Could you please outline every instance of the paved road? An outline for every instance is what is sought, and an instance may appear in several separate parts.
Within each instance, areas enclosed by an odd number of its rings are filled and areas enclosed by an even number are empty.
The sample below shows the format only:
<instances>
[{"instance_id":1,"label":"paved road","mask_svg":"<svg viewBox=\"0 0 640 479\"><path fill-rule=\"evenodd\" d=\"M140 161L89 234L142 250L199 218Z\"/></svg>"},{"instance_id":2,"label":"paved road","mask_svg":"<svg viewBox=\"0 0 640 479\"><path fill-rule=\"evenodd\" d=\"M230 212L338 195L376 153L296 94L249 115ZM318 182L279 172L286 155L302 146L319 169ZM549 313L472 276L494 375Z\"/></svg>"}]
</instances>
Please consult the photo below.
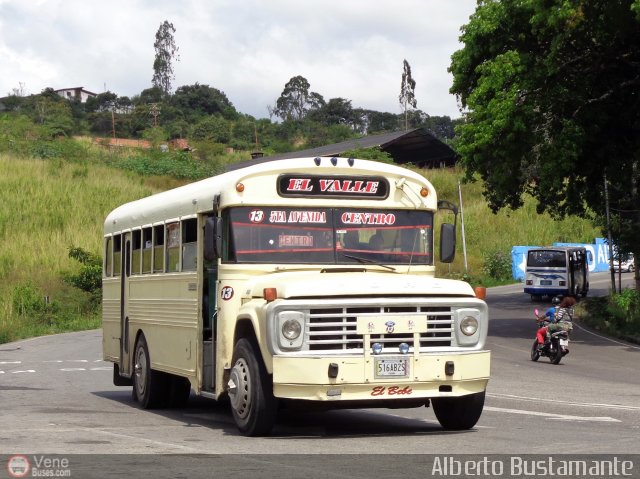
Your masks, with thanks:
<instances>
[{"instance_id":1,"label":"paved road","mask_svg":"<svg viewBox=\"0 0 640 479\"><path fill-rule=\"evenodd\" d=\"M529 360L529 348L535 332L532 310L536 305L515 285L490 289L487 300L490 306L491 318L488 346L492 351L492 373L485 410L477 426L471 431L452 433L441 429L431 409L333 411L321 413L284 411L272 435L266 438L246 438L238 435L227 406L193 396L185 409L166 411L142 411L132 402L130 389L112 386L111 365L101 361L101 331L90 331L38 338L0 345L0 454L143 454L160 453L191 454L409 454L547 454L551 451L597 454L640 453L640 346L610 339L577 326L572 336L571 353L556 367L545 358L535 363ZM592 294L604 294L608 288L608 274L592 275ZM254 468L264 469L259 461Z\"/></svg>"}]
</instances>

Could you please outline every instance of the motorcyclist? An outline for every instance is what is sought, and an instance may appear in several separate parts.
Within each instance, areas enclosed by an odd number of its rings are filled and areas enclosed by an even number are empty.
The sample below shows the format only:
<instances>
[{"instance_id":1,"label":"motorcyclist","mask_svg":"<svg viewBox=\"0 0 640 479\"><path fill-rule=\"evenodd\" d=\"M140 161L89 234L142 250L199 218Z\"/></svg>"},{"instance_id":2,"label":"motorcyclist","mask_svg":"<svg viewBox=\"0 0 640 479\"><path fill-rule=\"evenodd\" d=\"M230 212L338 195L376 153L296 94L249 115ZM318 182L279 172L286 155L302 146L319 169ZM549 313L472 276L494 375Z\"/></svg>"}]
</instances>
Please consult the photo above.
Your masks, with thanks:
<instances>
[{"instance_id":1,"label":"motorcyclist","mask_svg":"<svg viewBox=\"0 0 640 479\"><path fill-rule=\"evenodd\" d=\"M561 302L561 297L555 296L552 300L552 306L544 314L537 317L537 320L540 326L536 334L537 339L538 343L538 347L541 348L544 344L548 325L554 322L556 313L558 306Z\"/></svg>"},{"instance_id":2,"label":"motorcyclist","mask_svg":"<svg viewBox=\"0 0 640 479\"><path fill-rule=\"evenodd\" d=\"M536 334L538 343L538 348L541 349L544 345L547 332L553 332L561 330L569 331L572 329L573 309L576 302L574 298L567 296L561 300L555 309L553 319L546 321L548 311L542 316L538 318L544 324L538 330Z\"/></svg>"}]
</instances>

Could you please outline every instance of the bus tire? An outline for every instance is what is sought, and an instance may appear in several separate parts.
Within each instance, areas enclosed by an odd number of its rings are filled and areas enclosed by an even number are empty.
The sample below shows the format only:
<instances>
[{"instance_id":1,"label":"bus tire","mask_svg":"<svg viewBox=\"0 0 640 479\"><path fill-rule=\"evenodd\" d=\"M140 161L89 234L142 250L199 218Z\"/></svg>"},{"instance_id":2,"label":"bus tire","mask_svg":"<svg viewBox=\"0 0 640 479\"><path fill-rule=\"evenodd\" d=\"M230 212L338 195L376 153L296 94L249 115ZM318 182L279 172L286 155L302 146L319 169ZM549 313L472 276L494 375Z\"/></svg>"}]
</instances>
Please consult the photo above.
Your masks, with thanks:
<instances>
[{"instance_id":1,"label":"bus tire","mask_svg":"<svg viewBox=\"0 0 640 479\"><path fill-rule=\"evenodd\" d=\"M240 338L235 346L232 363L233 365L229 375L228 390L234 420L240 432L247 436L258 436L268 434L274 425L277 412L277 403L272 391L272 382L261 359L259 350L255 343L245 338Z\"/></svg>"},{"instance_id":2,"label":"bus tire","mask_svg":"<svg viewBox=\"0 0 640 479\"><path fill-rule=\"evenodd\" d=\"M466 430L472 428L477 422L482 414L485 398L485 391L459 397L433 398L432 403L435 415L442 427L447 430Z\"/></svg>"},{"instance_id":3,"label":"bus tire","mask_svg":"<svg viewBox=\"0 0 640 479\"><path fill-rule=\"evenodd\" d=\"M149 352L146 340L143 334L137 340L134 352L133 397L141 406L144 409L152 409L164 406L166 404L169 382L169 377L164 373L151 369L151 364Z\"/></svg>"}]
</instances>

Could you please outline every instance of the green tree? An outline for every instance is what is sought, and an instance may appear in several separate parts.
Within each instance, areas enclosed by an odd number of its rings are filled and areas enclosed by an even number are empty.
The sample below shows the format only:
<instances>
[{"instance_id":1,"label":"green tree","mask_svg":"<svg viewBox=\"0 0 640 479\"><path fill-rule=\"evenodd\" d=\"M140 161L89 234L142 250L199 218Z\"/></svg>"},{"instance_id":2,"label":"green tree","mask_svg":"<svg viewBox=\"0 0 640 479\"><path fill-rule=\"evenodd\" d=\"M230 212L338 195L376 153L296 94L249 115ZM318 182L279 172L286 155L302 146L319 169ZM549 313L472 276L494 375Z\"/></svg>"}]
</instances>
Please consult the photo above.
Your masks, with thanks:
<instances>
[{"instance_id":1,"label":"green tree","mask_svg":"<svg viewBox=\"0 0 640 479\"><path fill-rule=\"evenodd\" d=\"M640 138L640 0L485 0L480 3L459 37L464 46L452 56L450 71L455 79L451 89L466 110L462 124L457 128L458 140L457 148L462 157L468 180L478 175L484 180L484 194L494 212L504 207L515 209L523 205L523 194L530 193L538 200L537 209L559 217L568 214L586 216L591 212L604 216L604 176L610 179L609 192L612 212L634 232L616 239L634 238L632 244L621 244L621 249L634 252L637 259L640 255ZM640 288L640 279L636 272L636 284Z\"/></svg>"},{"instance_id":2,"label":"green tree","mask_svg":"<svg viewBox=\"0 0 640 479\"><path fill-rule=\"evenodd\" d=\"M179 87L174 94L171 99L172 104L181 111L184 117L194 120L202 116L207 115L219 114L228 119L234 119L238 115L233 105L224 93L207 85L201 85L196 83L193 85L187 85Z\"/></svg>"},{"instance_id":3,"label":"green tree","mask_svg":"<svg viewBox=\"0 0 640 479\"><path fill-rule=\"evenodd\" d=\"M175 29L172 23L165 20L160 26L155 36L154 48L156 53L153 65L154 74L152 80L152 84L157 87L167 96L171 93L173 79L174 81L173 60L179 61L178 49L174 37Z\"/></svg>"},{"instance_id":4,"label":"green tree","mask_svg":"<svg viewBox=\"0 0 640 479\"><path fill-rule=\"evenodd\" d=\"M408 130L408 113L409 107L416 108L417 104L417 101L415 97L415 91L416 83L411 74L411 68L406 58L403 62L403 70L399 100L405 119L405 130Z\"/></svg>"},{"instance_id":5,"label":"green tree","mask_svg":"<svg viewBox=\"0 0 640 479\"><path fill-rule=\"evenodd\" d=\"M299 76L295 76L290 79L285 86L279 98L277 99L274 114L286 121L289 120L299 121L303 120L310 109L316 109L321 107L325 103L323 98L320 94L310 91L310 85L306 78Z\"/></svg>"}]
</instances>

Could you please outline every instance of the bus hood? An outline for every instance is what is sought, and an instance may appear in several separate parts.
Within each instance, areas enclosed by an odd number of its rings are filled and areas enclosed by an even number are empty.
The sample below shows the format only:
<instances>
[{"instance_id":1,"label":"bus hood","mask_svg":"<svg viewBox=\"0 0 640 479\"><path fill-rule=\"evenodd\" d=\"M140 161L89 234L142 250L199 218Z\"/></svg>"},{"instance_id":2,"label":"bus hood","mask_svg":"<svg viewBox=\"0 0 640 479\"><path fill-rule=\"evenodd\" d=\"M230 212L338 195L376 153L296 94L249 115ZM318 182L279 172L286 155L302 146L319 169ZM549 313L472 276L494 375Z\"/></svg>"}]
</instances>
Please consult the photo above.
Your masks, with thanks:
<instances>
[{"instance_id":1,"label":"bus hood","mask_svg":"<svg viewBox=\"0 0 640 479\"><path fill-rule=\"evenodd\" d=\"M264 288L277 288L277 298L289 298L341 296L401 295L408 296L441 296L445 295L460 296L475 296L473 289L468 283L462 281L450 280L418 275L393 274L386 272L332 272L324 273L308 272L289 272L275 273L254 278L247 285L246 294L251 297L263 297Z\"/></svg>"}]
</instances>

